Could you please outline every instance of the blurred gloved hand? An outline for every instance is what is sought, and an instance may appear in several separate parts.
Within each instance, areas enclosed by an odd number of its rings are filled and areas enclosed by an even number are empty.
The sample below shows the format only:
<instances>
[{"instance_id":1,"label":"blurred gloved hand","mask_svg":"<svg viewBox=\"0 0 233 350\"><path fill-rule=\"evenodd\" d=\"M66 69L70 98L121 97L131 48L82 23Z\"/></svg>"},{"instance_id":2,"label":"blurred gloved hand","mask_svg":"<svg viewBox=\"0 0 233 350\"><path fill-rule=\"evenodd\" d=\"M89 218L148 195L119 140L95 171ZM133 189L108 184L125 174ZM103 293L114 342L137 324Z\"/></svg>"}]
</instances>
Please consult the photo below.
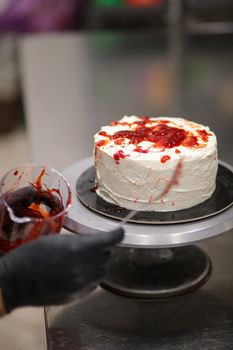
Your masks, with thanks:
<instances>
[{"instance_id":1,"label":"blurred gloved hand","mask_svg":"<svg viewBox=\"0 0 233 350\"><path fill-rule=\"evenodd\" d=\"M56 305L68 302L73 294L89 286L97 285L104 275L106 264L110 256L110 248L122 240L124 233L123 229L119 228L109 232L97 233L90 235L57 235L39 239L23 246L6 255L0 259L0 288L2 292L4 304L7 312L21 306L33 306Z\"/></svg>"}]
</instances>

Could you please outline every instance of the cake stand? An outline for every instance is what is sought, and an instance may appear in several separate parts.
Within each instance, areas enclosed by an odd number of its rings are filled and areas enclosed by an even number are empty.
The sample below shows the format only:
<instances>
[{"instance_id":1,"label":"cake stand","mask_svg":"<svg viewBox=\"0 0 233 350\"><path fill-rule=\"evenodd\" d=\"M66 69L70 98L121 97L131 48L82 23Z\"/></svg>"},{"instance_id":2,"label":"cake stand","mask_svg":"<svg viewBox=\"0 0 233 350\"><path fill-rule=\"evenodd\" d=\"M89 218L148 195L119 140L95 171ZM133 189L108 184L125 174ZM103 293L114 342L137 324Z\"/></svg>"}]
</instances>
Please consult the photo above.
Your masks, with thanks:
<instances>
[{"instance_id":1,"label":"cake stand","mask_svg":"<svg viewBox=\"0 0 233 350\"><path fill-rule=\"evenodd\" d=\"M162 221L156 220L148 223L140 219L124 225L125 236L120 245L113 249L112 257L107 269L107 273L101 284L104 288L118 294L130 297L151 299L174 296L197 288L207 281L211 273L211 261L207 254L194 244L202 240L212 238L233 228L233 167L223 162L219 162L219 169L225 174L220 174L223 188L215 195L216 207L213 205L210 212L197 215L192 219L192 211L187 211L188 215L186 218L179 217L169 221L165 217ZM114 229L120 224L119 215L102 213L98 206L93 208L93 203L89 203L88 194L92 186L91 181L85 173L93 166L93 158L88 158L75 164L64 170L63 174L71 186L73 197L73 204L66 218L64 227L71 232L82 234L91 234ZM86 183L91 182L87 194L77 192L77 183L82 177ZM123 212L119 211L121 218ZM219 201L224 201L220 206Z\"/></svg>"}]
</instances>

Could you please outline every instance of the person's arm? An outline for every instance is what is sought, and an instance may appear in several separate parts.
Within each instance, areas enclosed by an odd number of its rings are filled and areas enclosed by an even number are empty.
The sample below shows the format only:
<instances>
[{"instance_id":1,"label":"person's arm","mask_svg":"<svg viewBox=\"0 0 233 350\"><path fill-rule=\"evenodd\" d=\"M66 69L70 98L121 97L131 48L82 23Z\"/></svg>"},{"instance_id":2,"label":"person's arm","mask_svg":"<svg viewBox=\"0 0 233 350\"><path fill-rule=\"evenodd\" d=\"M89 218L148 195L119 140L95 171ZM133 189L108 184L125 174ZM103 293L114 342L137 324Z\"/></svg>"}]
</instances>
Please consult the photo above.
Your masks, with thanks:
<instances>
[{"instance_id":1,"label":"person's arm","mask_svg":"<svg viewBox=\"0 0 233 350\"><path fill-rule=\"evenodd\" d=\"M111 247L123 240L124 232L121 227L112 231L97 233L90 235L54 235L31 242L20 247L0 258L0 284L1 296L0 303L1 315L21 306L33 306L56 305L62 304L80 296L76 294L81 292L81 296L85 295L88 286L88 291L93 290L104 276L106 265L109 259Z\"/></svg>"},{"instance_id":2,"label":"person's arm","mask_svg":"<svg viewBox=\"0 0 233 350\"><path fill-rule=\"evenodd\" d=\"M2 295L2 292L0 288L0 317L4 316L6 313L6 311Z\"/></svg>"}]
</instances>

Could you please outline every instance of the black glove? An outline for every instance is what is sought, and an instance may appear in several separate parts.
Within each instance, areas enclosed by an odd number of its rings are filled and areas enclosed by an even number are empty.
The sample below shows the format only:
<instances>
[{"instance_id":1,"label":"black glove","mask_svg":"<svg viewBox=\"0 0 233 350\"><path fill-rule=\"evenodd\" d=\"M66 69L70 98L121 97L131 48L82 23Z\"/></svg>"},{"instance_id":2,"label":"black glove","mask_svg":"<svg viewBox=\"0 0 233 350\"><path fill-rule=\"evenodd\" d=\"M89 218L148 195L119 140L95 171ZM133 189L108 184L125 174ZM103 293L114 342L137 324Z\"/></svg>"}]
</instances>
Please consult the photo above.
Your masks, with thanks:
<instances>
[{"instance_id":1,"label":"black glove","mask_svg":"<svg viewBox=\"0 0 233 350\"><path fill-rule=\"evenodd\" d=\"M72 295L88 286L95 285L95 287L104 275L106 264L110 256L110 248L122 240L124 233L123 229L119 228L109 232L97 233L90 235L56 235L38 239L21 247L6 255L0 259L0 285L6 310L9 312L15 308L22 306L58 305L69 301Z\"/></svg>"}]
</instances>

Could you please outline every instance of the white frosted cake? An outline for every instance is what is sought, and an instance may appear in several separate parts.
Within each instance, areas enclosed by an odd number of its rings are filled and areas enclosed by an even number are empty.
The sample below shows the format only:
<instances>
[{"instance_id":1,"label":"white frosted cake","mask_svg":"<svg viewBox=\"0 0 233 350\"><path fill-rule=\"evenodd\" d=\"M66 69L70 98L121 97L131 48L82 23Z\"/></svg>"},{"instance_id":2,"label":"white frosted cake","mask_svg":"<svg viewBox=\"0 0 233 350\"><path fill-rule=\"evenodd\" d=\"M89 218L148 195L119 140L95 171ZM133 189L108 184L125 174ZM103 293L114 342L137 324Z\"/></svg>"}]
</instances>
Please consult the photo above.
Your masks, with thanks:
<instances>
[{"instance_id":1,"label":"white frosted cake","mask_svg":"<svg viewBox=\"0 0 233 350\"><path fill-rule=\"evenodd\" d=\"M207 127L182 118L160 117L156 118L129 116L125 116L120 120L103 127L94 137L95 147L94 153L96 172L96 194L106 201L131 210L156 211L173 211L192 207L210 198L215 189L216 175L218 166L217 151L217 142L215 134ZM158 198L163 192L172 176L182 157L182 167L178 182L162 198Z\"/></svg>"}]
</instances>

